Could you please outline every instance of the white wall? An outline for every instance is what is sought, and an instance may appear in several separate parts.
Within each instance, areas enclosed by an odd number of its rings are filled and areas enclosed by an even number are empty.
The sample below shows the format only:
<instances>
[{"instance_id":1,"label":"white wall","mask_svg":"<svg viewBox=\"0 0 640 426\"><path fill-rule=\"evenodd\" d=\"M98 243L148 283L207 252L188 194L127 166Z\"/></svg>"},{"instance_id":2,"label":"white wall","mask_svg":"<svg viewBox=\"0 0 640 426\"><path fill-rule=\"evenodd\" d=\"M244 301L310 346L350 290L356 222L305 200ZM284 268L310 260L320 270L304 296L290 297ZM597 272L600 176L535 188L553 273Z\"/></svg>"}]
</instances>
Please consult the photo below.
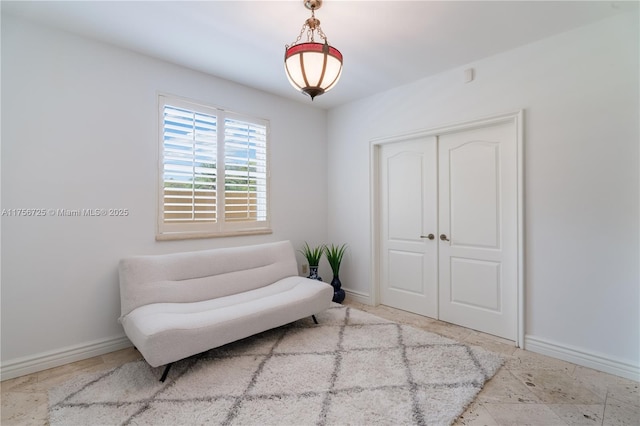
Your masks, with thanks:
<instances>
[{"instance_id":1,"label":"white wall","mask_svg":"<svg viewBox=\"0 0 640 426\"><path fill-rule=\"evenodd\" d=\"M51 209L129 208L129 217L2 217L2 278L1 319L3 380L8 370L21 373L89 355L91 350L106 351L126 342L117 319L120 313L117 262L124 256L211 248L289 239L299 248L304 240L314 243L325 241L327 225L326 112L154 59L75 36L38 27L17 18L2 15L2 209L39 208ZM155 242L158 143L157 91L179 95L270 120L271 136L271 206L273 235L182 241Z\"/></svg>"},{"instance_id":2,"label":"white wall","mask_svg":"<svg viewBox=\"0 0 640 426\"><path fill-rule=\"evenodd\" d=\"M26 218L2 217L1 352L3 380L7 369L24 373L50 363L86 356L92 348L103 352L124 339L116 319L120 312L116 262L125 255L201 249L278 240L348 243L350 247L340 273L344 287L367 297L370 293L371 248L369 143L371 139L525 108L526 333L532 349L565 350L571 358L583 353L585 363L599 360L637 373L640 363L639 219L638 40L637 18L618 17L468 65L476 69L476 80L466 85L461 81L464 67L331 110L327 119L322 111L163 62L64 33L48 30L2 15L2 93L1 208L129 208L128 218ZM165 91L271 120L272 201L273 235L160 243L154 240L157 166L156 91Z\"/></svg>"},{"instance_id":3,"label":"white wall","mask_svg":"<svg viewBox=\"0 0 640 426\"><path fill-rule=\"evenodd\" d=\"M343 286L366 299L371 293L370 140L521 109L525 110L525 305L525 342L528 348L599 368L637 378L640 365L639 314L640 310L639 239L639 120L638 17L632 15L613 18L499 55L331 110L328 123L329 240L347 242L351 248L340 274ZM464 84L463 69L474 67L477 80Z\"/></svg>"}]
</instances>

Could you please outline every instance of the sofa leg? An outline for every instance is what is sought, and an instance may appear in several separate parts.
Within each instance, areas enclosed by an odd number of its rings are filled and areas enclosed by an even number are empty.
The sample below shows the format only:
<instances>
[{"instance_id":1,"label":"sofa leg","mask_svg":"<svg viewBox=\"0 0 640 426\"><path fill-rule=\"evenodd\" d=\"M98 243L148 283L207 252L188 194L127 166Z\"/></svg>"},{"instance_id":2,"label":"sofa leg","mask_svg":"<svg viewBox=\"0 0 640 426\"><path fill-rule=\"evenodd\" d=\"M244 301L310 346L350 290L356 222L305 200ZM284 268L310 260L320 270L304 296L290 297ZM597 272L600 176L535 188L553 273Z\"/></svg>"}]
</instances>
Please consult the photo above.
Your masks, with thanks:
<instances>
[{"instance_id":1,"label":"sofa leg","mask_svg":"<svg viewBox=\"0 0 640 426\"><path fill-rule=\"evenodd\" d=\"M170 364L167 364L163 373L161 377L160 382L164 382L165 381L169 371L172 365L172 363L168 363Z\"/></svg>"},{"instance_id":2,"label":"sofa leg","mask_svg":"<svg viewBox=\"0 0 640 426\"><path fill-rule=\"evenodd\" d=\"M318 322L315 316L316 315L312 315L313 320L315 324L318 324Z\"/></svg>"}]
</instances>

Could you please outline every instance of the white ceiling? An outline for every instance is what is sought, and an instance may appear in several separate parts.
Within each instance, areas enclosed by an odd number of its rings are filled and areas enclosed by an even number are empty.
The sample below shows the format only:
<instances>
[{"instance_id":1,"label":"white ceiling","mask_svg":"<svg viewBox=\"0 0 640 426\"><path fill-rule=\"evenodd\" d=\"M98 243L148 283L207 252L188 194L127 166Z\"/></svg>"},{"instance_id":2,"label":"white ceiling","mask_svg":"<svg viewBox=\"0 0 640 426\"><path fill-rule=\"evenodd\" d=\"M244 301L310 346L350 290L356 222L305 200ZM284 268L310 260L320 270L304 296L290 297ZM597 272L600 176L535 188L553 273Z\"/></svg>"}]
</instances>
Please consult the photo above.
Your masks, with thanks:
<instances>
[{"instance_id":1,"label":"white ceiling","mask_svg":"<svg viewBox=\"0 0 640 426\"><path fill-rule=\"evenodd\" d=\"M322 108L329 108L432 75L623 12L638 13L638 2L558 1L360 1L324 0L323 5L316 13L330 44L339 49L344 57L343 75L337 86L331 91L314 99L313 104ZM292 89L285 77L283 63L285 45L293 43L310 13L303 5L303 0L205 1L103 1L39 2L2 0L2 12L17 15L191 68L262 90L307 103L312 100Z\"/></svg>"}]
</instances>

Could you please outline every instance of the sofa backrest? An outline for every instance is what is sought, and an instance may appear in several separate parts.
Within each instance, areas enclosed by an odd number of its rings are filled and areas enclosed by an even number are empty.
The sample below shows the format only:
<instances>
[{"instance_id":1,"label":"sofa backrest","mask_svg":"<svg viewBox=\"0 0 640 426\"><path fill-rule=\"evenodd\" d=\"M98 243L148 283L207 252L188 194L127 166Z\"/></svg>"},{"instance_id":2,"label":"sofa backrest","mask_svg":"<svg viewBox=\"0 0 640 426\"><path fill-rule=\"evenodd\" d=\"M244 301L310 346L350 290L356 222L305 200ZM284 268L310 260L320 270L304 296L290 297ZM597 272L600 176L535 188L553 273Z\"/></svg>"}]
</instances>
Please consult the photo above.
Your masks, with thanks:
<instances>
[{"instance_id":1,"label":"sofa backrest","mask_svg":"<svg viewBox=\"0 0 640 426\"><path fill-rule=\"evenodd\" d=\"M153 303L170 302L174 303L195 302L226 296L266 286L286 277L298 275L297 263L292 245L289 241L277 242L257 245L158 255L135 256L122 259L119 264L121 307L122 317L137 307Z\"/></svg>"}]
</instances>

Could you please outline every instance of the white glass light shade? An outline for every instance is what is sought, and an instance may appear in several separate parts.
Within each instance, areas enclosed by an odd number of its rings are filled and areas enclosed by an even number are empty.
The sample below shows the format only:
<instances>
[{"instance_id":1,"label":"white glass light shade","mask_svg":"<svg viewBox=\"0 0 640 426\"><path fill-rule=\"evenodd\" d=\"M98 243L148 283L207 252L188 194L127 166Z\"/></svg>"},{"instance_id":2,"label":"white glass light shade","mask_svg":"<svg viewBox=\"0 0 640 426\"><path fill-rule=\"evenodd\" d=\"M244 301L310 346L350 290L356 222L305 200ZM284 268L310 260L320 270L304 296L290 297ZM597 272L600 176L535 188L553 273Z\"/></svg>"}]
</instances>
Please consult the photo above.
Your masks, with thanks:
<instances>
[{"instance_id":1,"label":"white glass light shade","mask_svg":"<svg viewBox=\"0 0 640 426\"><path fill-rule=\"evenodd\" d=\"M330 90L338 81L340 77L342 69L342 54L336 49L325 43L308 42L295 45L288 48L285 53L285 69L288 78L293 87L307 94L313 99L315 96L320 95Z\"/></svg>"}]
</instances>

